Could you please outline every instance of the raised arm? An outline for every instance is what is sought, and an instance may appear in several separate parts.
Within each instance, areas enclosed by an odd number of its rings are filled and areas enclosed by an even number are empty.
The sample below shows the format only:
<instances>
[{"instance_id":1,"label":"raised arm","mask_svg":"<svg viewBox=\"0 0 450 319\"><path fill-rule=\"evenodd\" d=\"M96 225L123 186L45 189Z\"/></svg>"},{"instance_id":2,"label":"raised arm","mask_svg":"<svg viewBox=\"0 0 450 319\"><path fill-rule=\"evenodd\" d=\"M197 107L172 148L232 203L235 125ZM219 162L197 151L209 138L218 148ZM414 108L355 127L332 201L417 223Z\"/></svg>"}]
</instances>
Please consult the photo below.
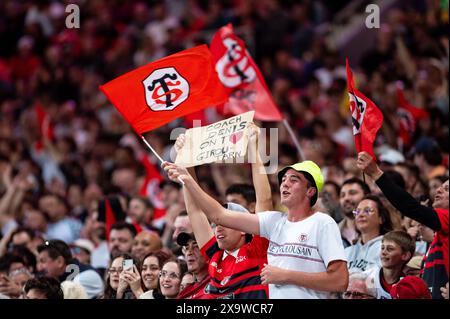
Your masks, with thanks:
<instances>
[{"instance_id":1,"label":"raised arm","mask_svg":"<svg viewBox=\"0 0 450 319\"><path fill-rule=\"evenodd\" d=\"M389 179L373 160L369 154L365 152L360 152L358 155L357 166L374 180L379 188L394 207L404 215L409 217L426 226L436 231L441 230L441 224L437 213L431 208L422 205L413 197L407 192Z\"/></svg>"},{"instance_id":2,"label":"raised arm","mask_svg":"<svg viewBox=\"0 0 450 319\"><path fill-rule=\"evenodd\" d=\"M256 205L255 212L269 211L273 210L273 203L271 193L271 189L267 174L260 155L259 145L258 141L260 132L259 128L253 123L250 123L248 133L249 131L249 142L248 146L249 158L252 164L252 177L256 195Z\"/></svg>"},{"instance_id":3,"label":"raised arm","mask_svg":"<svg viewBox=\"0 0 450 319\"><path fill-rule=\"evenodd\" d=\"M210 221L223 226L231 228L248 233L259 235L259 221L258 216L251 214L247 214L239 212L234 212L226 209L219 203L203 191L194 179L185 168L179 166L165 161L162 165L171 180L176 181L180 178L184 182L184 186L191 196L200 209L205 213Z\"/></svg>"},{"instance_id":4,"label":"raised arm","mask_svg":"<svg viewBox=\"0 0 450 319\"><path fill-rule=\"evenodd\" d=\"M199 247L203 247L214 235L212 228L208 219L201 209L198 206L195 201L191 196L189 191L183 186L183 192L186 209L189 219L191 223L195 238ZM185 142L185 135L181 134L177 139L175 143L175 148L177 152L181 149ZM193 168L188 168L188 172L195 181L196 179L195 169Z\"/></svg>"}]
</instances>

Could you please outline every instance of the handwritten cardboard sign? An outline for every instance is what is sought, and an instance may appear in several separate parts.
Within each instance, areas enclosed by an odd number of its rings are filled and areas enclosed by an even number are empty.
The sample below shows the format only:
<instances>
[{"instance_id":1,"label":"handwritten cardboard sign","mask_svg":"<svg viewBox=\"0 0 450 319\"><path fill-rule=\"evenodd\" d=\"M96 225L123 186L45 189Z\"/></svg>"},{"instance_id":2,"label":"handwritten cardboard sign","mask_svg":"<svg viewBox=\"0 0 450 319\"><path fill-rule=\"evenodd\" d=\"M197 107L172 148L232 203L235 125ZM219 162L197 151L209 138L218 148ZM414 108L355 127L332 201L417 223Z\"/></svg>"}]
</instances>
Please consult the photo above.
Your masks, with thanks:
<instances>
[{"instance_id":1,"label":"handwritten cardboard sign","mask_svg":"<svg viewBox=\"0 0 450 319\"><path fill-rule=\"evenodd\" d=\"M250 111L203 127L195 127L186 131L186 141L182 149L178 152L175 163L186 167L190 167L208 163L224 161L228 162L245 156L248 142L247 129L247 124L253 121L254 111Z\"/></svg>"}]
</instances>

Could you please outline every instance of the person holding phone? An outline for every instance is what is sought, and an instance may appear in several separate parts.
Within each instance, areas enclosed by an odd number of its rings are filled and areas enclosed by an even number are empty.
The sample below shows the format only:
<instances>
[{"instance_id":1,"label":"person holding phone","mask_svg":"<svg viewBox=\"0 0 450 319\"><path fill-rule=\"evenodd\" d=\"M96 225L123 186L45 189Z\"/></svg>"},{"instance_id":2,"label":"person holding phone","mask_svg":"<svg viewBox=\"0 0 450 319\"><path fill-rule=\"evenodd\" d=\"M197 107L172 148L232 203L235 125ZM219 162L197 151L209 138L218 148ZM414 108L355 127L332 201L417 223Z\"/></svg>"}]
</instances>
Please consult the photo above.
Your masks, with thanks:
<instances>
[{"instance_id":1,"label":"person holding phone","mask_svg":"<svg viewBox=\"0 0 450 319\"><path fill-rule=\"evenodd\" d=\"M113 259L107 271L107 276L105 285L106 287L104 292L103 299L135 299L135 296L131 290L129 282L126 278L127 277L127 273L137 265L137 261L133 257L128 254L121 254ZM124 266L126 268L124 271Z\"/></svg>"}]
</instances>

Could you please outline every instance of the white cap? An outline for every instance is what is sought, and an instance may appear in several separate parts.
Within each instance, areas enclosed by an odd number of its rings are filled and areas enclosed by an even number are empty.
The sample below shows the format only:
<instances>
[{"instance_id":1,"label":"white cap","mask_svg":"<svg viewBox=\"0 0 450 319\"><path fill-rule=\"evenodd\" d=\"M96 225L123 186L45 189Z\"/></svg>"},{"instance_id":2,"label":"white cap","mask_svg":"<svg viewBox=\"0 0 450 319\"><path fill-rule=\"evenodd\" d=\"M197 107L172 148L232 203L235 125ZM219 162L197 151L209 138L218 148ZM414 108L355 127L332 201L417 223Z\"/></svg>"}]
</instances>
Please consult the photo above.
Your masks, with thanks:
<instances>
[{"instance_id":1,"label":"white cap","mask_svg":"<svg viewBox=\"0 0 450 319\"><path fill-rule=\"evenodd\" d=\"M86 250L90 253L92 253L92 252L95 248L94 244L89 240L87 239L79 238L72 243L71 246L74 246L82 248Z\"/></svg>"}]
</instances>

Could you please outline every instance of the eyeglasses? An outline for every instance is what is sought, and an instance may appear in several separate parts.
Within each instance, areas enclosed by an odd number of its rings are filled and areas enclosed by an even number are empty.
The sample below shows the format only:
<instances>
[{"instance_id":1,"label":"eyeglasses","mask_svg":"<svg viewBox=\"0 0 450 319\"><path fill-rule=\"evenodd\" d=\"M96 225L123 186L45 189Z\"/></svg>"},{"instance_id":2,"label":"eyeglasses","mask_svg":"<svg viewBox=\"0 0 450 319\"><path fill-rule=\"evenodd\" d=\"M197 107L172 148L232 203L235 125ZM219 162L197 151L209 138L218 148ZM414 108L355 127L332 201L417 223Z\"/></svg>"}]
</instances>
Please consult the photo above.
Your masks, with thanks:
<instances>
[{"instance_id":1,"label":"eyeglasses","mask_svg":"<svg viewBox=\"0 0 450 319\"><path fill-rule=\"evenodd\" d=\"M364 213L366 215L370 215L374 213L375 211L374 209L369 207L365 207L363 210L359 209L357 209L353 210L353 214L356 216L362 213Z\"/></svg>"},{"instance_id":2,"label":"eyeglasses","mask_svg":"<svg viewBox=\"0 0 450 319\"><path fill-rule=\"evenodd\" d=\"M355 291L347 291L343 293L343 297L347 299L353 298L354 299L375 299L375 297L371 295L368 294Z\"/></svg>"},{"instance_id":3,"label":"eyeglasses","mask_svg":"<svg viewBox=\"0 0 450 319\"><path fill-rule=\"evenodd\" d=\"M168 277L170 280L174 280L179 279L179 275L175 274L177 273L172 272L168 273L167 271L161 271L159 275L161 279L162 277L163 279Z\"/></svg>"},{"instance_id":4,"label":"eyeglasses","mask_svg":"<svg viewBox=\"0 0 450 319\"><path fill-rule=\"evenodd\" d=\"M123 268L109 268L108 271L110 274L114 273L118 273L120 274L123 270Z\"/></svg>"}]
</instances>

